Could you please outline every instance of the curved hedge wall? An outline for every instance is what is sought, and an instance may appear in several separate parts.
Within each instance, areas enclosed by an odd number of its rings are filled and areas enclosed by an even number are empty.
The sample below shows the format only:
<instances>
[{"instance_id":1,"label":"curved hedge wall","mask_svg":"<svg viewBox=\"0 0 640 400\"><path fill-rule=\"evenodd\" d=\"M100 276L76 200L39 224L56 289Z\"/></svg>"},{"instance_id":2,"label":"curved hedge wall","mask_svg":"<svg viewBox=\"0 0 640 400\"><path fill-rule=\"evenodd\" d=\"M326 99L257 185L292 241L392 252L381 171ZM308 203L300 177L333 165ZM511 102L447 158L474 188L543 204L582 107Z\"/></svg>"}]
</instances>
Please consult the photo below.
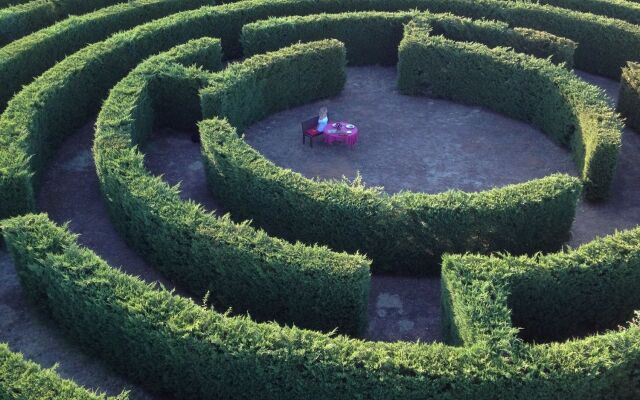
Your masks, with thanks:
<instances>
[{"instance_id":1,"label":"curved hedge wall","mask_svg":"<svg viewBox=\"0 0 640 400\"><path fill-rule=\"evenodd\" d=\"M586 71L616 79L620 78L620 69L627 61L640 59L640 41L638 37L640 27L625 21L534 3L484 0L426 0L430 2L428 9L433 12L451 12L458 15L474 18L486 18L504 21L513 26L520 26L540 30L573 40L578 44L575 54L575 66Z\"/></svg>"},{"instance_id":2,"label":"curved hedge wall","mask_svg":"<svg viewBox=\"0 0 640 400\"><path fill-rule=\"evenodd\" d=\"M640 4L634 3L634 0L630 1L624 0L538 0L537 2L541 4L546 4L558 7L570 9L593 14L601 15L626 21L635 24L640 24ZM507 0L516 2L520 0Z\"/></svg>"},{"instance_id":3,"label":"curved hedge wall","mask_svg":"<svg viewBox=\"0 0 640 400\"><path fill-rule=\"evenodd\" d=\"M478 255L446 255L443 260L443 302L447 304L444 318L448 339L453 342L468 343L478 336L473 328L473 320L483 321L481 325L495 325L496 315L501 315L490 308L478 307L472 312L468 311L470 305L474 306L479 296L465 292L472 282L498 282L493 296L506 300L508 314L496 319L504 319L506 325L517 327L520 336L528 341L541 342L563 340L599 331L613 330L633 319L640 305L640 227L597 239L578 248L564 252L531 257L503 255L482 256ZM640 342L635 342L632 346L640 350ZM636 353L630 359L640 362Z\"/></svg>"},{"instance_id":4,"label":"curved hedge wall","mask_svg":"<svg viewBox=\"0 0 640 400\"><path fill-rule=\"evenodd\" d=\"M570 68L573 64L573 56L577 45L573 41L546 33L523 28L511 29L505 22L474 20L449 14L432 14L427 12L410 11L406 12L363 12L271 18L248 24L243 27L240 41L245 56L249 56L275 50L300 41L310 41L331 38L337 39L346 44L350 65L366 65L371 64L396 65L398 47L403 34L403 26L416 17L429 21L432 29L432 34L444 35L454 40L481 42L491 47L503 46L510 47L519 52L530 54L543 58L550 58L557 63L564 63Z\"/></svg>"},{"instance_id":5,"label":"curved hedge wall","mask_svg":"<svg viewBox=\"0 0 640 400\"><path fill-rule=\"evenodd\" d=\"M4 400L18 399L23 400L109 400L126 400L130 397L125 393L113 398L93 393L68 380L63 379L55 372L55 368L49 369L43 369L35 363L24 359L21 354L12 352L6 344L0 343L0 398Z\"/></svg>"},{"instance_id":6,"label":"curved hedge wall","mask_svg":"<svg viewBox=\"0 0 640 400\"><path fill-rule=\"evenodd\" d=\"M236 17L229 16L223 24L227 34L223 36L223 42L230 41L229 51L244 22L270 16L327 12L362 11L368 10L391 11L416 8L438 12L450 12L474 18L486 18L503 20L514 26L522 26L550 32L574 40L581 44L577 50L577 64L579 68L617 78L621 68L627 61L640 59L640 27L622 21L536 4L510 3L491 0L399 0L392 2L381 0L278 0L258 5L255 1L244 1L242 5L226 7L222 9L246 14ZM66 55L89 43L104 38L106 34L125 28L111 13L123 12L122 18L126 20L131 5L121 4L85 16L69 19L51 27L35 33L4 50L0 60L8 60L8 77L0 67L0 76L12 85L0 93L0 105L4 104L13 92ZM205 7L198 13L200 17L217 13L218 9ZM229 57L240 56L238 49L226 52ZM87 23L96 23L96 33L87 28ZM29 59L36 64L32 66L24 60ZM51 44L56 43L64 47L59 49ZM183 15L185 19L195 15ZM181 7L191 8L188 4Z\"/></svg>"},{"instance_id":7,"label":"curved hedge wall","mask_svg":"<svg viewBox=\"0 0 640 400\"><path fill-rule=\"evenodd\" d=\"M181 12L115 35L108 40L89 46L65 59L32 82L14 97L0 119L0 216L16 215L34 209L34 180L59 141L85 121L97 110L101 96L143 58L190 39L209 35L221 37L225 56L231 58L241 56L239 41L242 25L269 16L367 10L389 11L416 8L444 12L451 12L476 18L496 18L517 26L524 26L548 31L575 40L580 44L576 51L576 66L589 71L619 77L619 69L627 60L640 58L640 28L625 22L545 6L488 0L398 0L391 2L384 0L275 0L267 2L259 0L248 0L232 4ZM71 42L78 43L78 37Z\"/></svg>"},{"instance_id":8,"label":"curved hedge wall","mask_svg":"<svg viewBox=\"0 0 640 400\"><path fill-rule=\"evenodd\" d=\"M427 93L432 96L445 98L460 102L484 106L493 110L530 123L539 128L556 142L572 150L575 162L584 184L586 198L593 200L607 199L616 168L619 150L621 146L622 122L610 107L607 99L600 89L581 80L570 72L542 60L501 49L490 49L480 44L468 44L431 36L429 32L430 21L417 19L408 26L399 50L399 90L406 94L418 94Z\"/></svg>"},{"instance_id":9,"label":"curved hedge wall","mask_svg":"<svg viewBox=\"0 0 640 400\"><path fill-rule=\"evenodd\" d=\"M580 191L577 179L561 175L485 192L469 194L457 191L434 195L407 192L391 196L344 183L311 181L294 172L277 167L240 139L232 126L242 129L276 111L289 107L295 100L285 103L283 99L304 99L298 91L300 87L322 79L308 76L307 68L297 72L250 60L245 63L234 64L210 79L211 83L200 92L204 118L226 118L231 125L214 121L200 125L208 180L215 193L237 220L251 219L270 233L291 240L301 240L308 243L320 242L336 249L352 252L360 250L372 258L377 271L426 273L434 271L443 252L470 251L485 252L504 250L520 253L556 249L567 239L574 216L576 202ZM377 48L370 46L371 54L380 54Z\"/></svg>"},{"instance_id":10,"label":"curved hedge wall","mask_svg":"<svg viewBox=\"0 0 640 400\"><path fill-rule=\"evenodd\" d=\"M28 2L33 0L0 0L0 7L4 8L19 4L27 3Z\"/></svg>"},{"instance_id":11,"label":"curved hedge wall","mask_svg":"<svg viewBox=\"0 0 640 400\"><path fill-rule=\"evenodd\" d=\"M619 94L617 109L626 119L626 124L637 131L640 131L640 63L629 63L623 70Z\"/></svg>"},{"instance_id":12,"label":"curved hedge wall","mask_svg":"<svg viewBox=\"0 0 640 400\"><path fill-rule=\"evenodd\" d=\"M41 30L8 44L0 49L0 75L3 83L0 87L0 110L4 110L7 103L15 93L19 92L23 86L67 56L81 49L90 43L105 39L111 35L121 30L133 28L137 25L184 10L196 8L212 2L211 0L139 0L120 4L77 17L70 17L50 27Z\"/></svg>"},{"instance_id":13,"label":"curved hedge wall","mask_svg":"<svg viewBox=\"0 0 640 400\"><path fill-rule=\"evenodd\" d=\"M274 165L238 137L236 130L225 122L212 120L199 124L209 184L238 220L250 218L270 233L284 238L311 243L318 241L338 250L362 251L374 261L373 268L378 272L413 273L436 273L442 252L485 252L507 250L517 253L556 249L568 236L580 191L579 180L565 175L555 175L525 183L477 193L451 191L435 195L407 192L391 196L356 185L331 181L317 182Z\"/></svg>"},{"instance_id":14,"label":"curved hedge wall","mask_svg":"<svg viewBox=\"0 0 640 400\"><path fill-rule=\"evenodd\" d=\"M26 3L0 9L0 45L8 43L41 28L51 24L58 20L65 18L70 14L81 14L112 5L122 0L93 0L89 1L77 0L35 0Z\"/></svg>"},{"instance_id":15,"label":"curved hedge wall","mask_svg":"<svg viewBox=\"0 0 640 400\"><path fill-rule=\"evenodd\" d=\"M223 309L232 307L236 313L248 311L259 320L272 320L328 331L338 328L344 333L360 334L366 325L369 284L369 262L361 255L338 254L323 247L294 244L270 237L246 224L234 224L228 217L218 218L204 211L201 206L180 200L177 190L164 183L161 178L151 176L144 167L143 154L135 150L134 146L142 143L157 121L154 115L163 115L167 104L179 105L172 113L182 116L179 124L195 123L200 117L197 92L207 79L202 70L162 64L171 60L189 64L211 53L220 52L219 41L201 39L149 60L136 69L112 90L98 118L94 148L94 156L101 187L114 224L132 247L170 278L200 297L207 293L215 305ZM344 78L344 47L337 41L326 41L301 45L260 57L260 62L295 71L303 67L314 77L313 84L300 90L299 95L306 99L325 95L321 84L333 79L340 88ZM317 62L318 58L329 61L332 68ZM216 69L209 63L202 66Z\"/></svg>"},{"instance_id":16,"label":"curved hedge wall","mask_svg":"<svg viewBox=\"0 0 640 400\"><path fill-rule=\"evenodd\" d=\"M2 222L3 232L18 269L20 278L31 299L47 298L47 309L72 338L107 361L117 370L157 391L172 394L178 398L343 399L363 398L388 400L434 398L494 400L507 399L636 399L639 387L635 374L640 358L640 327L635 323L625 329L561 344L529 346L512 337L493 336L488 340L479 340L467 347L454 347L436 344L368 342L266 323L256 323L245 317L231 317L214 312L161 288L154 287L110 267L94 253L77 245L73 234L51 223L45 215L26 215ZM488 304L495 298L500 301L500 292L487 292L501 285L471 283L464 288L474 288Z\"/></svg>"}]
</instances>

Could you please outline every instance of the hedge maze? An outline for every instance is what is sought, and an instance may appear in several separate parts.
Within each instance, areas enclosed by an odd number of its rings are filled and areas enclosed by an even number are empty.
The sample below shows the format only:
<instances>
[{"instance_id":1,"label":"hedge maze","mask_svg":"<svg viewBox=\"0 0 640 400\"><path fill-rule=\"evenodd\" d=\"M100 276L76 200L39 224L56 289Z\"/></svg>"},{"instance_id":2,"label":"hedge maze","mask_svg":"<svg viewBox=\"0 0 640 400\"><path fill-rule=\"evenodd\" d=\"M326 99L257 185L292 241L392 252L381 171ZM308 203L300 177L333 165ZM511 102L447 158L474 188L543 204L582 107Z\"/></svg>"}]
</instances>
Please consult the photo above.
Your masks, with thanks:
<instances>
[{"instance_id":1,"label":"hedge maze","mask_svg":"<svg viewBox=\"0 0 640 400\"><path fill-rule=\"evenodd\" d=\"M0 2L0 182L0 228L26 294L75 342L131 380L157 392L183 399L246 398L270 399L635 399L640 397L640 321L640 228L619 232L574 249L562 248L569 238L578 202L607 202L618 161L624 125L640 128L640 4L623 0L547 0L537 3L503 0L247 0L218 5L209 0L143 0L127 3L35 0L12 5ZM244 141L243 130L273 113L341 93L349 66L398 65L398 88L404 95L436 97L484 107L535 126L573 154L579 177L558 174L472 194L455 190L433 195L409 192L392 195L357 184L311 180L277 166ZM211 303L204 306L163 287L123 273L77 242L77 235L37 211L35 197L44 171L62 141L97 115L93 156L100 186L113 225L128 245L182 289ZM441 275L444 344L368 342L359 338L366 326L371 274ZM180 200L179 191L145 169L142 148L152 131L161 127L199 130L207 183L231 214L219 217L193 202ZM0 344L0 398L106 399L37 366ZM618 114L600 90L578 78L572 68L621 80Z\"/></svg>"}]
</instances>

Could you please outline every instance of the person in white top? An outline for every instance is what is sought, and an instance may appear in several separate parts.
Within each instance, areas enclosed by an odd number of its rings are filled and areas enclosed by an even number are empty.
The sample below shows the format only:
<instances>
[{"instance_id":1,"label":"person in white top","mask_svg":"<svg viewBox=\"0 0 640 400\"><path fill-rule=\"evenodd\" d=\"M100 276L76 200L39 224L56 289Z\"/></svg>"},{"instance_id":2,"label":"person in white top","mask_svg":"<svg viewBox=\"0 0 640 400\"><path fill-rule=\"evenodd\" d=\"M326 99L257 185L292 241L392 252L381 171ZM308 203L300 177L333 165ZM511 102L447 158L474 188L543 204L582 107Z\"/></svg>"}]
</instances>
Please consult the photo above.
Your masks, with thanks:
<instances>
[{"instance_id":1,"label":"person in white top","mask_svg":"<svg viewBox=\"0 0 640 400\"><path fill-rule=\"evenodd\" d=\"M328 111L326 107L321 107L319 111L318 122L317 128L316 129L318 133L323 133L328 123Z\"/></svg>"}]
</instances>

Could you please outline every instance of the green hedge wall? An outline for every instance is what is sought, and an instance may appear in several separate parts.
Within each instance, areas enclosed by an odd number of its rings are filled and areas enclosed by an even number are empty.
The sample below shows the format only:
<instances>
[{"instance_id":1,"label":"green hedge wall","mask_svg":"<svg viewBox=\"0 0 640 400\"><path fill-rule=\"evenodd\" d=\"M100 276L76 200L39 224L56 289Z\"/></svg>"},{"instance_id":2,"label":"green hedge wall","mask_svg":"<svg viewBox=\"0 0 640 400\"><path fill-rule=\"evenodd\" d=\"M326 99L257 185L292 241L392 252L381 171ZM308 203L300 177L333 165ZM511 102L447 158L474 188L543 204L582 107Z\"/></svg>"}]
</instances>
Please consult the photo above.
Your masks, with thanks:
<instances>
[{"instance_id":1,"label":"green hedge wall","mask_svg":"<svg viewBox=\"0 0 640 400\"><path fill-rule=\"evenodd\" d=\"M237 38L244 23L269 16L369 10L392 11L415 8L454 13L475 18L486 18L503 20L514 26L522 26L550 32L574 40L581 44L577 50L577 64L579 68L617 78L621 68L627 61L640 59L640 28L629 23L593 15L533 4L512 3L489 0L398 0L391 2L380 0L278 0L269 2L244 1L241 6L222 8L229 12L223 23L218 22L213 28L218 33L218 24L224 33L223 42L227 55L233 58L240 55ZM0 59L10 63L7 77L0 64L0 76L12 85L0 94L0 104L4 104L10 95L33 77L42 72L64 56L88 43L104 38L106 34L125 28L118 19L126 20L130 5L122 4L81 17L74 17L54 26L35 33L9 46ZM217 8L204 8L199 13L199 17L216 16ZM120 9L124 14L119 18L110 17L111 12L118 13ZM88 24L98 24L93 27L97 32L87 28ZM30 65L25 59L29 59L36 65ZM188 19L195 15L183 15ZM192 8L188 5L181 6L185 8ZM54 44L62 46L59 50ZM596 58L591 54L600 54ZM20 81L13 75L20 76Z\"/></svg>"},{"instance_id":2,"label":"green hedge wall","mask_svg":"<svg viewBox=\"0 0 640 400\"><path fill-rule=\"evenodd\" d=\"M266 159L242 140L231 126L223 122L212 120L200 125L207 174L210 187L215 188L216 195L239 220L249 218L272 234L291 240L299 240L309 243L320 242L334 249L352 252L361 251L373 260L374 271L381 272L437 274L441 253L470 251L483 252L506 250L518 253L556 249L567 239L574 216L580 185L577 179L564 175L555 175L525 183L477 193L454 191L433 195L407 192L391 196L355 184L327 181L319 182L310 180L297 173L280 168Z\"/></svg>"},{"instance_id":3,"label":"green hedge wall","mask_svg":"<svg viewBox=\"0 0 640 400\"><path fill-rule=\"evenodd\" d=\"M55 368L49 369L43 369L35 363L24 359L21 354L12 352L6 344L0 343L0 399L7 400L17 399L24 400L108 400L127 400L129 396L125 393L115 397L109 397L91 392L68 380L63 379L55 372Z\"/></svg>"},{"instance_id":4,"label":"green hedge wall","mask_svg":"<svg viewBox=\"0 0 640 400\"><path fill-rule=\"evenodd\" d=\"M520 330L520 336L528 341L543 342L563 340L599 331L612 330L632 319L636 310L640 309L640 227L595 240L576 249L565 252L529 257L519 257L507 255L484 256L474 255L448 255L443 261L443 286L453 286L445 297L452 297L457 306L448 307L444 320L451 326L463 328L480 315L487 319L491 312L482 311L479 307L472 312L466 312L466 301L473 306L478 296L460 294L465 285L455 274L475 275L488 282L501 282L508 292L507 301L513 323ZM474 335L459 335L466 338Z\"/></svg>"},{"instance_id":5,"label":"green hedge wall","mask_svg":"<svg viewBox=\"0 0 640 400\"><path fill-rule=\"evenodd\" d=\"M0 45L3 45L51 24L72 14L79 15L98 9L110 6L122 0L93 0L89 1L79 0L35 0L27 3L21 4L6 8L0 10Z\"/></svg>"},{"instance_id":6,"label":"green hedge wall","mask_svg":"<svg viewBox=\"0 0 640 400\"><path fill-rule=\"evenodd\" d=\"M576 66L591 72L619 76L620 67L628 60L640 58L640 28L625 22L545 6L488 0L398 0L391 2L384 0L275 0L267 2L260 0L246 0L237 3L178 13L115 35L109 39L87 47L62 61L28 85L14 97L0 119L0 217L13 215L33 209L33 174L38 174L58 142L79 126L85 123L97 109L101 99L111 87L143 58L190 39L206 36L221 37L225 56L232 59L241 55L239 40L242 26L250 22L270 16L368 10L390 11L417 8L443 12L449 11L471 17L501 19L514 26L524 26L549 31L581 43L576 50ZM85 43L82 37L69 38L70 42Z\"/></svg>"},{"instance_id":7,"label":"green hedge wall","mask_svg":"<svg viewBox=\"0 0 640 400\"><path fill-rule=\"evenodd\" d=\"M311 181L294 172L277 167L245 143L231 126L218 121L201 125L204 158L209 184L237 220L251 219L270 233L291 240L300 240L307 243L320 242L338 250L353 252L360 250L373 259L376 270L409 273L435 273L442 253L450 251L487 251L506 250L521 253L545 249L556 249L567 239L580 190L577 179L562 175L485 192L470 194L456 191L434 196L410 193L389 196L370 189L344 183ZM326 65L319 57L294 69L270 65L257 56L243 63L233 64L210 80L210 84L200 92L203 116L224 118L240 130L274 112L308 101L306 87L321 81L323 90L317 92L318 96L335 95L342 86L345 77L320 75L313 68L314 63Z\"/></svg>"},{"instance_id":8,"label":"green hedge wall","mask_svg":"<svg viewBox=\"0 0 640 400\"><path fill-rule=\"evenodd\" d=\"M637 131L640 131L640 63L628 63L628 65L624 68L621 81L617 109L625 118L627 125Z\"/></svg>"},{"instance_id":9,"label":"green hedge wall","mask_svg":"<svg viewBox=\"0 0 640 400\"><path fill-rule=\"evenodd\" d=\"M552 57L553 61L557 63L565 62L570 68L573 64L573 56L576 46L573 41L542 32L522 28L510 29L506 23L491 21L477 21L448 14L435 14L411 11L394 13L384 12L366 12L284 17L267 19L248 24L242 28L241 43L245 57L274 50L298 42L334 38L343 41L347 47L349 64L354 65L378 64L385 65L395 65L397 61L397 49L403 34L403 25L417 16L430 20L433 34L442 34L454 40L468 40L482 42L491 47L501 46L510 47L517 51L535 55L542 58Z\"/></svg>"},{"instance_id":10,"label":"green hedge wall","mask_svg":"<svg viewBox=\"0 0 640 400\"><path fill-rule=\"evenodd\" d=\"M146 61L113 89L98 118L94 154L99 180L114 224L132 247L171 279L200 297L209 292L209 297L218 308L225 309L231 306L236 314L248 311L258 320L272 320L327 331L337 328L344 333L360 334L366 325L369 284L369 262L362 256L335 253L324 247L293 244L267 236L264 232L253 229L247 223L235 224L227 217L217 218L194 203L181 201L177 189L169 186L158 177L151 176L144 167L143 154L133 149L134 144L142 144L156 121L155 115L165 114L157 105L166 103L164 93L171 95L175 104L183 105L173 112L184 116L180 124L200 120L198 89L204 85L208 75L200 70L161 64L175 57L171 52ZM336 40L296 46L256 58L256 62L286 72L305 67L312 76L344 77L344 47ZM319 79L307 88L298 87L300 97L311 99L323 92L318 88L325 80ZM201 51L196 40L191 46L176 48L183 52ZM325 64L317 63L318 58L329 62ZM194 61L190 54L187 63Z\"/></svg>"},{"instance_id":11,"label":"green hedge wall","mask_svg":"<svg viewBox=\"0 0 640 400\"><path fill-rule=\"evenodd\" d=\"M571 149L585 187L585 195L589 200L607 199L617 163L623 125L620 119L610 107L604 94L596 87L584 82L568 71L543 60L499 48L491 49L480 44L456 42L429 34L429 22L416 19L415 23L409 24L399 50L398 81L400 91L406 94L426 94L465 103L484 106L496 111L532 124L542 130L556 142Z\"/></svg>"},{"instance_id":12,"label":"green hedge wall","mask_svg":"<svg viewBox=\"0 0 640 400\"><path fill-rule=\"evenodd\" d=\"M45 215L26 215L2 222L3 231L24 288L32 300L43 304L70 337L107 361L120 372L156 391L171 394L178 398L273 399L417 399L432 398L493 400L532 399L636 399L639 388L636 373L640 357L640 328L636 323L623 330L561 344L530 346L513 339L515 346L499 348L510 339L481 340L469 347L454 347L436 344L368 342L266 323L256 323L245 317L232 317L214 312L163 289L150 285L110 267L92 252L75 244L75 236L50 222ZM494 294L484 291L480 294L489 300Z\"/></svg>"},{"instance_id":13,"label":"green hedge wall","mask_svg":"<svg viewBox=\"0 0 640 400\"><path fill-rule=\"evenodd\" d=\"M640 4L625 0L537 0L538 3L585 12L605 16L622 20L635 24L640 24ZM516 2L522 0L508 0Z\"/></svg>"},{"instance_id":14,"label":"green hedge wall","mask_svg":"<svg viewBox=\"0 0 640 400\"><path fill-rule=\"evenodd\" d=\"M115 5L86 15L70 17L56 24L8 44L0 49L0 76L2 80L0 87L0 110L4 110L7 103L15 93L19 92L23 86L67 56L81 49L90 43L105 39L118 31L132 28L140 24L184 10L196 8L206 4L212 4L213 0L139 0Z\"/></svg>"},{"instance_id":15,"label":"green hedge wall","mask_svg":"<svg viewBox=\"0 0 640 400\"><path fill-rule=\"evenodd\" d=\"M9 7L14 5L26 3L31 1L33 0L0 0L0 7L3 8Z\"/></svg>"},{"instance_id":16,"label":"green hedge wall","mask_svg":"<svg viewBox=\"0 0 640 400\"><path fill-rule=\"evenodd\" d=\"M477 19L482 18L506 21L509 25L529 28L550 33L573 40L578 44L575 55L575 64L577 68L616 79L620 78L621 68L627 61L640 59L640 27L625 21L534 3L484 0L424 0L428 3L427 10L434 12L448 12Z\"/></svg>"}]
</instances>

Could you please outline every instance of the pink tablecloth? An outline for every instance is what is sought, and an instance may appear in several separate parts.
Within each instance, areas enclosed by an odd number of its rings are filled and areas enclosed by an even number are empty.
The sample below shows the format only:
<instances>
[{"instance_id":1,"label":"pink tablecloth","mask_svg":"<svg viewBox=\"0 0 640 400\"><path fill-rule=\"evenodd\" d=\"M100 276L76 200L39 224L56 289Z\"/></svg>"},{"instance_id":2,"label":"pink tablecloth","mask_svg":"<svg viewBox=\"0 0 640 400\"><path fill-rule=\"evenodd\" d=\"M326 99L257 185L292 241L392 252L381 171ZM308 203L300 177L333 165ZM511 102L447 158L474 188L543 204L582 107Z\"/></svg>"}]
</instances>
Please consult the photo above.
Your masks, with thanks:
<instances>
[{"instance_id":1,"label":"pink tablecloth","mask_svg":"<svg viewBox=\"0 0 640 400\"><path fill-rule=\"evenodd\" d=\"M345 142L347 145L352 146L356 144L358 140L358 136L359 132L357 126L355 126L352 128L347 128L346 125L350 123L346 122L330 122L326 127L323 135L325 143L330 144L337 142ZM339 129L336 127L336 123L341 125Z\"/></svg>"}]
</instances>

